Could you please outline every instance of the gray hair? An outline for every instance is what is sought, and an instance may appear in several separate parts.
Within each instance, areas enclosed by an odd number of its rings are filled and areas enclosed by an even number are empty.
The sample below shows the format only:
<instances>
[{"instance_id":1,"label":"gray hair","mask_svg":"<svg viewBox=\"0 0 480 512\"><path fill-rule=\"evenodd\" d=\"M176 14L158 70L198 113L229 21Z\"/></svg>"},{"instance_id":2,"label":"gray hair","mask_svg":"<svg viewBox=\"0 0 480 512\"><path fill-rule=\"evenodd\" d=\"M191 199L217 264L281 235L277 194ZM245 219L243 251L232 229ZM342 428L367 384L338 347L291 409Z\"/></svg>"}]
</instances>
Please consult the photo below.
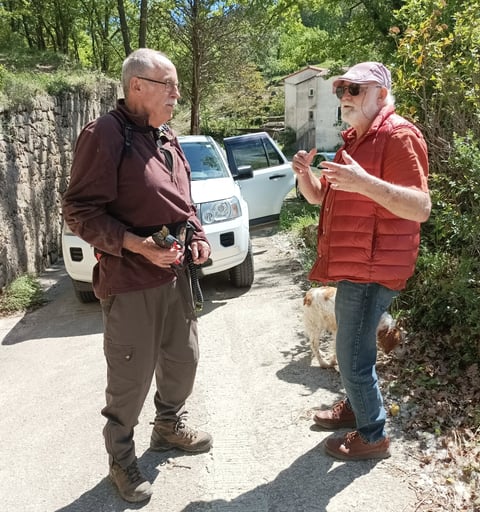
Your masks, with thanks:
<instances>
[{"instance_id":1,"label":"gray hair","mask_svg":"<svg viewBox=\"0 0 480 512\"><path fill-rule=\"evenodd\" d=\"M394 106L395 104L395 99L391 91L392 90L388 90L387 96L385 98L384 102L385 106L390 105Z\"/></svg>"},{"instance_id":2,"label":"gray hair","mask_svg":"<svg viewBox=\"0 0 480 512\"><path fill-rule=\"evenodd\" d=\"M125 98L129 95L128 94L131 79L135 76L143 75L146 72L156 69L160 65L164 64L169 61L165 54L156 50L146 48L142 48L132 52L124 61L122 65L122 73L121 78L122 86Z\"/></svg>"}]
</instances>

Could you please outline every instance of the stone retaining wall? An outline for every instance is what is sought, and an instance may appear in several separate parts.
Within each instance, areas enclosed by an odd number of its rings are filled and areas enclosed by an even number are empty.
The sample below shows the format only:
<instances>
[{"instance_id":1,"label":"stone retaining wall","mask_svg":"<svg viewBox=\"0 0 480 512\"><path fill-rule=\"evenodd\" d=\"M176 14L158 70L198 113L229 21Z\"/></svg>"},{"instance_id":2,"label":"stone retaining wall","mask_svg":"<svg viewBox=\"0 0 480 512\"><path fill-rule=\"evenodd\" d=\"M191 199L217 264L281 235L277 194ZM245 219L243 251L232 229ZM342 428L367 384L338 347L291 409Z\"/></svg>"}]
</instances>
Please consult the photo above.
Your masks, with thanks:
<instances>
[{"instance_id":1,"label":"stone retaining wall","mask_svg":"<svg viewBox=\"0 0 480 512\"><path fill-rule=\"evenodd\" d=\"M41 96L34 99L32 108L21 108L0 112L0 290L24 272L38 274L61 257L61 196L66 189L75 141L83 126L89 121L111 109L116 101L118 84L113 82L99 83L96 92L81 91L65 93L58 97Z\"/></svg>"}]
</instances>

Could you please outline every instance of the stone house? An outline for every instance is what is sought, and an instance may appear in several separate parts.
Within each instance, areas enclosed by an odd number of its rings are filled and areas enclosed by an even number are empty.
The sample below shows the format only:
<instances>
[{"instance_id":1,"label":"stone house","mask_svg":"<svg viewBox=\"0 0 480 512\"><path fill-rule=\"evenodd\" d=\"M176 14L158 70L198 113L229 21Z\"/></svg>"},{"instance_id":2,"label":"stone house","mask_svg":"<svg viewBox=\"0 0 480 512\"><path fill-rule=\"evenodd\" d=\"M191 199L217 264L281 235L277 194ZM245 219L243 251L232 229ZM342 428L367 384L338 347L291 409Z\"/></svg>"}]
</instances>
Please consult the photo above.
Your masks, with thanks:
<instances>
[{"instance_id":1,"label":"stone house","mask_svg":"<svg viewBox=\"0 0 480 512\"><path fill-rule=\"evenodd\" d=\"M335 77L328 78L328 69L310 65L291 74L284 78L285 102L285 126L296 132L296 149L310 149L315 146L319 151L334 151L341 145L340 129L343 128L341 120L338 100L332 92L332 84Z\"/></svg>"}]
</instances>

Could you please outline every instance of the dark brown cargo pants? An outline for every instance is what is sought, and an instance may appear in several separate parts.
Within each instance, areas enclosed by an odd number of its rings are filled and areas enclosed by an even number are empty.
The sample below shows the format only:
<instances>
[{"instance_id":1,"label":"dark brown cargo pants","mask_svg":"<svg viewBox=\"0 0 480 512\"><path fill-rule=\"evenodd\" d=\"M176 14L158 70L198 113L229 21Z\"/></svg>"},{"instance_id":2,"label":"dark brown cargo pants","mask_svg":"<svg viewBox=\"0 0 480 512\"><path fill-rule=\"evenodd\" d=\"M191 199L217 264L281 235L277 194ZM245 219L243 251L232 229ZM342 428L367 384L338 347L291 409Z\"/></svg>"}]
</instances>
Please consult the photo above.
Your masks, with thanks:
<instances>
[{"instance_id":1,"label":"dark brown cargo pants","mask_svg":"<svg viewBox=\"0 0 480 512\"><path fill-rule=\"evenodd\" d=\"M104 325L104 352L107 364L106 404L101 413L108 419L103 431L110 464L114 461L125 468L135 459L133 433L150 387L154 374L156 379L156 392L154 398L157 418L176 419L184 410L186 400L192 391L198 360L197 320L194 311L190 284L183 271L176 281L152 289L116 295L101 301Z\"/></svg>"}]
</instances>

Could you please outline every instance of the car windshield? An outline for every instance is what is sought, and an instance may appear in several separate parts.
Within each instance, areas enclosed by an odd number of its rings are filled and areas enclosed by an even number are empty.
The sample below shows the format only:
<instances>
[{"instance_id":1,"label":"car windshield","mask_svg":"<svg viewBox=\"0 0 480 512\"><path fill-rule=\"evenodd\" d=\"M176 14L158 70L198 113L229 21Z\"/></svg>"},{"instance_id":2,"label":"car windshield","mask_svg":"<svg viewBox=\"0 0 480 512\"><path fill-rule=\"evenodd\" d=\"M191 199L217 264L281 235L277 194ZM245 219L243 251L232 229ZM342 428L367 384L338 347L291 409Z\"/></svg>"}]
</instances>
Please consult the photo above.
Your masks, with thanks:
<instances>
[{"instance_id":1,"label":"car windshield","mask_svg":"<svg viewBox=\"0 0 480 512\"><path fill-rule=\"evenodd\" d=\"M182 142L181 145L184 152L190 165L192 173L191 177L192 181L195 181L228 177L229 173L228 169L215 147L210 142Z\"/></svg>"}]
</instances>

